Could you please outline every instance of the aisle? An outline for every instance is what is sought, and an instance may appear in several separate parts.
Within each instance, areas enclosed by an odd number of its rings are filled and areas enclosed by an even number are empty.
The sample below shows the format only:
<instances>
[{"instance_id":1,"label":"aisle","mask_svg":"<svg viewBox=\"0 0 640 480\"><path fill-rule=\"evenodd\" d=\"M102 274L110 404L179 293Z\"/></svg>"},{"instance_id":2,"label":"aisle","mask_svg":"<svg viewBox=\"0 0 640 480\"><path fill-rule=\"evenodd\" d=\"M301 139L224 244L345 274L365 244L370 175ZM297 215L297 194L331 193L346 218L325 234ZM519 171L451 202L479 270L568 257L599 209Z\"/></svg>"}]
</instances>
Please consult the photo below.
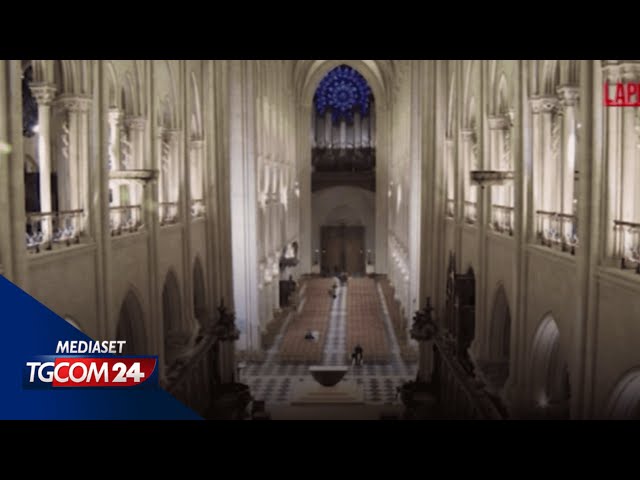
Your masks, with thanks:
<instances>
[{"instance_id":1,"label":"aisle","mask_svg":"<svg viewBox=\"0 0 640 480\"><path fill-rule=\"evenodd\" d=\"M346 361L346 312L347 286L342 286L337 288L337 297L334 301L330 312L329 325L325 345L322 365L344 365Z\"/></svg>"},{"instance_id":2,"label":"aisle","mask_svg":"<svg viewBox=\"0 0 640 480\"><path fill-rule=\"evenodd\" d=\"M396 388L406 382L415 379L417 367L415 363L406 364L399 355L399 346L392 328L384 298L376 285L375 294L380 297L379 322L383 323L390 350L390 362L385 364L368 363L365 356L365 364L360 367L351 367L345 378L354 379L365 387L365 404L361 413L353 413L354 417L373 415L377 410L370 410L370 406L381 407L400 404L396 394ZM273 346L267 354L267 360L262 363L250 363L238 380L249 385L254 399L266 401L268 409L271 406L277 408L278 418L294 418L303 413L305 407L290 407L289 402L293 384L309 378L307 365L280 362L278 354L287 329L291 326L291 318L283 326ZM349 286L337 288L337 297L332 303L327 320L326 338L319 339L323 344L322 363L328 365L344 365L348 361L346 344L347 324L347 297ZM356 406L348 409L343 412L354 412L360 408ZM311 288L318 294L324 294L325 290ZM309 282L320 281L327 279L314 279ZM304 297L307 302L313 295ZM301 310L307 310L306 305L302 305Z\"/></svg>"}]
</instances>

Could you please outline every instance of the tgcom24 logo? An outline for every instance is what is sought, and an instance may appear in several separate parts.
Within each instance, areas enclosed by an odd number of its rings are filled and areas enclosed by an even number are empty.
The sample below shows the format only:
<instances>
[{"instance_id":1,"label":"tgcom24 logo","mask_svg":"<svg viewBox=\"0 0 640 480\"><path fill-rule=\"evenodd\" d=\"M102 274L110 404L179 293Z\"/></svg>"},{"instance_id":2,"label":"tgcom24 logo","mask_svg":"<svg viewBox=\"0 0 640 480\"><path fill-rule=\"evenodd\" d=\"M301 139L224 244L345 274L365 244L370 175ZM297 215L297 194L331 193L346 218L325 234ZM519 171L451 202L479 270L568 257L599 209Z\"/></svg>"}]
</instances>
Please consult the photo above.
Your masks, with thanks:
<instances>
[{"instance_id":1,"label":"tgcom24 logo","mask_svg":"<svg viewBox=\"0 0 640 480\"><path fill-rule=\"evenodd\" d=\"M122 353L125 341L58 341L55 355L38 355L25 362L23 369L23 389L79 388L95 388L152 387L158 385L157 364L157 356L113 356Z\"/></svg>"}]
</instances>

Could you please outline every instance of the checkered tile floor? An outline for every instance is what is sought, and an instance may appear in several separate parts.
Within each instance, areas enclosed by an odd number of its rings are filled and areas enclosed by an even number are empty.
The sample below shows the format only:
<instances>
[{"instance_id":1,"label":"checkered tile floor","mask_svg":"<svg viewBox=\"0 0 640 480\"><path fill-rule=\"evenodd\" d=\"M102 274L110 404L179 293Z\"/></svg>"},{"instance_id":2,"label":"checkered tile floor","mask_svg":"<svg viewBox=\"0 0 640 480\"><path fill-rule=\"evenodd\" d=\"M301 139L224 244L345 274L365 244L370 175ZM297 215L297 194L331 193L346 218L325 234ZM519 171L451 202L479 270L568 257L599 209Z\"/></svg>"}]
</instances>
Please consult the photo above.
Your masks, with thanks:
<instances>
[{"instance_id":1,"label":"checkered tile floor","mask_svg":"<svg viewBox=\"0 0 640 480\"><path fill-rule=\"evenodd\" d=\"M399 354L399 347L388 314L382 293L379 287L379 293L382 301L385 325L392 353L392 362L388 364L365 364L361 366L351 366L344 380L355 379L364 386L366 404L398 404L400 401L396 394L396 387L416 377L417 365L404 363ZM265 363L249 363L241 373L240 381L250 386L252 395L256 400L263 400L268 404L289 404L293 384L309 378L307 365L279 364L275 359L282 337L287 325L287 320L267 355ZM325 347L323 365L343 365L345 357L346 321L346 309L347 287L339 287L332 309Z\"/></svg>"}]
</instances>

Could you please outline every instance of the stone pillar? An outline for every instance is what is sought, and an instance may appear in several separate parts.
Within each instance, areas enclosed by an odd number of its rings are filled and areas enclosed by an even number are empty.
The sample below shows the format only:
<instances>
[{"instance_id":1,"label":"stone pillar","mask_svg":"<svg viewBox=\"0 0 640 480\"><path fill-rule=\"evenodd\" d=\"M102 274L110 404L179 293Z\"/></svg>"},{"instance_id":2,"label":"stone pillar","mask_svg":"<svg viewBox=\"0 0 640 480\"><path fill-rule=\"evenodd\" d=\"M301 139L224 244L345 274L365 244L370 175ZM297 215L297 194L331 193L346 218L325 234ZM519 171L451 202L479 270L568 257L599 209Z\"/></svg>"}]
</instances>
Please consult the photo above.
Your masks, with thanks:
<instances>
[{"instance_id":1,"label":"stone pillar","mask_svg":"<svg viewBox=\"0 0 640 480\"><path fill-rule=\"evenodd\" d=\"M108 171L120 170L120 131L119 124L121 116L120 110L116 108L110 108L108 112L109 135L108 146Z\"/></svg>"},{"instance_id":2,"label":"stone pillar","mask_svg":"<svg viewBox=\"0 0 640 480\"><path fill-rule=\"evenodd\" d=\"M204 145L204 141L196 138L191 140L190 145L191 169L190 173L191 193L191 199L203 199L203 178L204 164L203 159Z\"/></svg>"},{"instance_id":3,"label":"stone pillar","mask_svg":"<svg viewBox=\"0 0 640 480\"><path fill-rule=\"evenodd\" d=\"M473 155L472 146L475 135L475 131L469 128L469 129L461 129L462 141L463 175L464 179L463 181L464 197L463 197L465 201L474 202L476 201L476 189L470 187L470 173L475 167L472 156ZM466 213L466 208L464 202L462 203L463 219Z\"/></svg>"},{"instance_id":4,"label":"stone pillar","mask_svg":"<svg viewBox=\"0 0 640 480\"><path fill-rule=\"evenodd\" d=\"M574 86L563 86L558 89L560 99L560 103L563 109L563 117L562 156L561 177L562 181L561 192L561 213L574 214L574 207L573 203L574 195L574 181L576 146L577 141L576 134L576 108L579 96L579 88ZM568 142L571 138L572 143ZM572 144L572 150L569 149Z\"/></svg>"},{"instance_id":5,"label":"stone pillar","mask_svg":"<svg viewBox=\"0 0 640 480\"><path fill-rule=\"evenodd\" d=\"M78 184L80 208L84 209L84 214L81 219L79 226L80 230L86 234L93 236L95 232L91 230L91 224L89 220L90 211L92 203L92 197L93 193L91 187L89 168L90 162L89 139L90 113L92 101L91 97L79 96L76 102L76 108L78 112L78 121L79 125L78 134L78 160L79 164L78 168L78 172L80 180Z\"/></svg>"},{"instance_id":6,"label":"stone pillar","mask_svg":"<svg viewBox=\"0 0 640 480\"><path fill-rule=\"evenodd\" d=\"M58 193L59 201L58 210L75 210L79 208L79 199L78 190L79 184L78 165L78 112L75 102L75 98L71 96L63 95L56 100L55 104L62 112L64 118L63 123L63 136L68 136L62 140L68 142L63 155L66 165L58 165L58 177L59 189ZM67 178L60 178L65 174ZM64 197L65 202L61 201Z\"/></svg>"},{"instance_id":7,"label":"stone pillar","mask_svg":"<svg viewBox=\"0 0 640 480\"><path fill-rule=\"evenodd\" d=\"M51 196L51 156L50 133L50 108L56 89L54 85L48 84L31 84L30 88L38 104L38 152L39 174L40 212L51 212L52 207ZM52 231L51 218L47 216L47 220L43 221L42 226L43 240L46 241L50 238Z\"/></svg>"},{"instance_id":8,"label":"stone pillar","mask_svg":"<svg viewBox=\"0 0 640 480\"><path fill-rule=\"evenodd\" d=\"M179 142L181 132L176 129L166 129L165 133L169 147L169 165L168 169L169 173L168 184L169 185L168 192L169 193L167 202L179 202L180 184L180 171L179 167L180 163Z\"/></svg>"},{"instance_id":9,"label":"stone pillar","mask_svg":"<svg viewBox=\"0 0 640 480\"><path fill-rule=\"evenodd\" d=\"M541 172L541 205L543 210L550 211L557 211L558 203L558 193L549 181L549 179L557 178L557 166L555 162L553 146L553 138L554 134L553 129L553 116L557 114L558 102L557 97L551 96L546 97L542 97L540 104L542 136L542 160L539 164Z\"/></svg>"}]
</instances>

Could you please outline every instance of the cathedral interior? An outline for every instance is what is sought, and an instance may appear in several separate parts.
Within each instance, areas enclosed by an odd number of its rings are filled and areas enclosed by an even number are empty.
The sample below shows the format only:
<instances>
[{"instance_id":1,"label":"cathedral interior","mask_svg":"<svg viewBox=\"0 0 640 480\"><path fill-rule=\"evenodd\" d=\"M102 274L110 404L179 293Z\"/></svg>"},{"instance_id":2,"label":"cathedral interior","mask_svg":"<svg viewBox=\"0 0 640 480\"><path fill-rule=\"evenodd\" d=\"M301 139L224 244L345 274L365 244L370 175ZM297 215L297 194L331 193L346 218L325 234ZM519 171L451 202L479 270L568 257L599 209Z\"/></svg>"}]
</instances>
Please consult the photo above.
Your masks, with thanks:
<instances>
[{"instance_id":1,"label":"cathedral interior","mask_svg":"<svg viewBox=\"0 0 640 480\"><path fill-rule=\"evenodd\" d=\"M640 419L640 118L636 107L612 108L604 101L617 82L640 82L639 60L4 60L0 62L0 273L93 339L126 341L126 354L159 355L162 387L205 418L245 420L343 419L380 420L469 419L497 420Z\"/></svg>"}]
</instances>

